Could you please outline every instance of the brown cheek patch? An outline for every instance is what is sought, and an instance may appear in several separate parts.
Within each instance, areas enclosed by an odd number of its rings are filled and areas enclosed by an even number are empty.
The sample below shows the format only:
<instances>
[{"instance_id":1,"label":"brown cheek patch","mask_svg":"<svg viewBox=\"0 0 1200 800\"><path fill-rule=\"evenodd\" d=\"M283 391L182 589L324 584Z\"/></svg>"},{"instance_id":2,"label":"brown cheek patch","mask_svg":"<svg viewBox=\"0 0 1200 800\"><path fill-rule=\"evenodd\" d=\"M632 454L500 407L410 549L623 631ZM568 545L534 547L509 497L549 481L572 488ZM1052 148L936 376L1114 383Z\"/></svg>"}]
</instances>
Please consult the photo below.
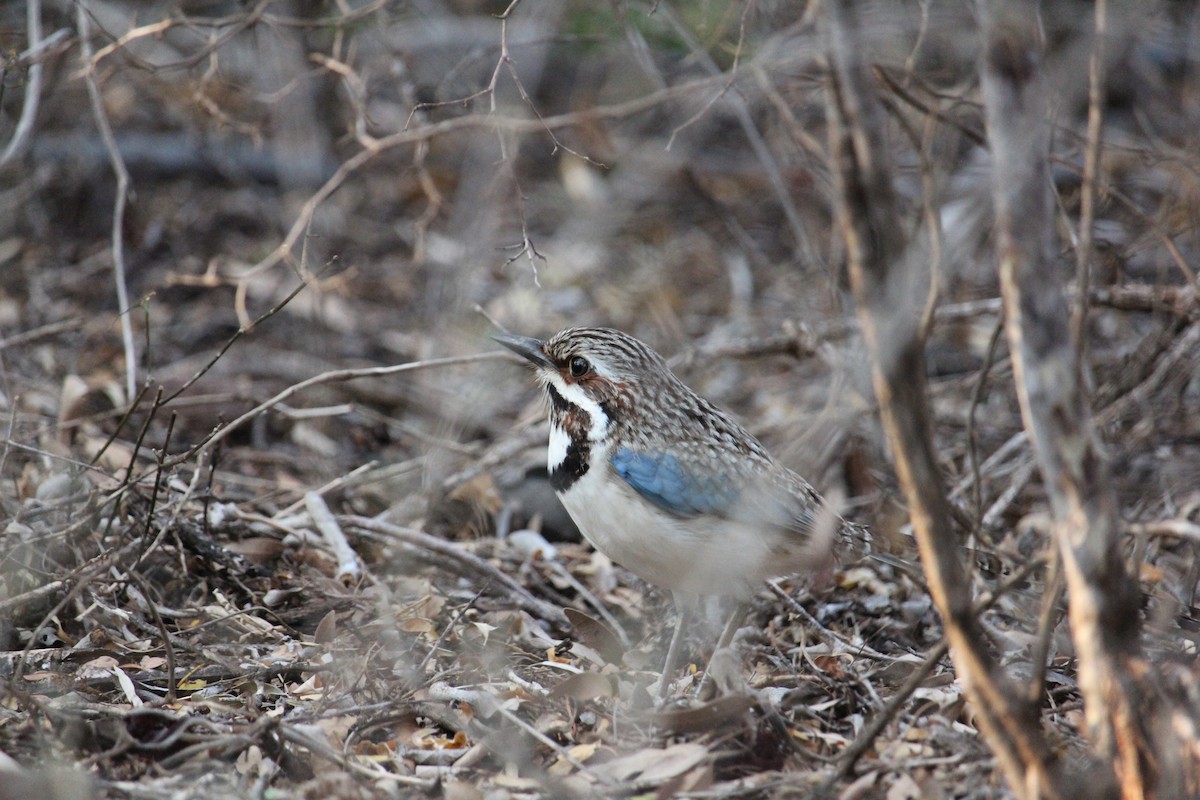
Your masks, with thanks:
<instances>
[{"instance_id":1,"label":"brown cheek patch","mask_svg":"<svg viewBox=\"0 0 1200 800\"><path fill-rule=\"evenodd\" d=\"M607 402L621 395L621 390L628 385L624 382L618 383L602 377L593 373L589 373L580 382L586 390L589 396L601 403Z\"/></svg>"}]
</instances>

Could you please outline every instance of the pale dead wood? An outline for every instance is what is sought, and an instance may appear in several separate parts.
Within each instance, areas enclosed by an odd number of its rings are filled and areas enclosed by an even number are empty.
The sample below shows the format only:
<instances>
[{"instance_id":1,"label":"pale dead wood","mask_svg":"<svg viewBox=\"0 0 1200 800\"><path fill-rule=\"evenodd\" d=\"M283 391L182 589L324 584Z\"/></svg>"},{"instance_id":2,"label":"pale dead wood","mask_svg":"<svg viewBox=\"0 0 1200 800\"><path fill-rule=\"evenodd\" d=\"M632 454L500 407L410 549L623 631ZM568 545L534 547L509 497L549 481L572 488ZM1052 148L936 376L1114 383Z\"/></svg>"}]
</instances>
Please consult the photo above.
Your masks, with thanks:
<instances>
[{"instance_id":1,"label":"pale dead wood","mask_svg":"<svg viewBox=\"0 0 1200 800\"><path fill-rule=\"evenodd\" d=\"M1026 701L1016 685L1003 674L990 651L983 628L972 606L969 580L961 562L944 483L933 452L932 425L926 393L924 347L920 325L922 313L912 260L904 258L907 247L883 147L882 116L860 55L863 50L853 2L829 3L824 17L826 50L831 63L827 104L839 230L845 245L861 325L871 359L872 374L883 426L890 442L898 477L906 499L931 594L941 614L955 667L976 712L978 724L1004 771L1011 791L1023 798L1068 796L1056 758L1039 724L1036 707Z\"/></svg>"}]
</instances>

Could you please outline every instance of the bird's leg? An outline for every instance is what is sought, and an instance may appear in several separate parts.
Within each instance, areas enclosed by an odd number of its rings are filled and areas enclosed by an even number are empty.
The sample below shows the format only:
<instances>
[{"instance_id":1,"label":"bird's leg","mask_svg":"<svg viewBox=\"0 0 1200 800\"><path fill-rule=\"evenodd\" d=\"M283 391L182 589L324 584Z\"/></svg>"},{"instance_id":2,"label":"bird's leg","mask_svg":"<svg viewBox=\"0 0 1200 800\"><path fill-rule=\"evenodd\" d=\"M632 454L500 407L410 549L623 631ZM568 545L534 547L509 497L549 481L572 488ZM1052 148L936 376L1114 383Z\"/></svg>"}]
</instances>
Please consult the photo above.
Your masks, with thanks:
<instances>
[{"instance_id":1,"label":"bird's leg","mask_svg":"<svg viewBox=\"0 0 1200 800\"><path fill-rule=\"evenodd\" d=\"M737 630L740 623L744 618L747 612L747 605L739 601L724 626L713 653L713 657L721 650L729 646ZM712 659L711 657L701 680L696 689L696 696L702 696L711 679L709 667L711 667Z\"/></svg>"},{"instance_id":2,"label":"bird's leg","mask_svg":"<svg viewBox=\"0 0 1200 800\"><path fill-rule=\"evenodd\" d=\"M676 597L677 619L676 626L671 638L661 676L659 690L659 701L665 700L674 670L684 631L690 622L691 612L691 604Z\"/></svg>"},{"instance_id":3,"label":"bird's leg","mask_svg":"<svg viewBox=\"0 0 1200 800\"><path fill-rule=\"evenodd\" d=\"M736 632L741 621L745 618L747 611L747 604L738 601L735 606L723 629L715 649L719 650L729 646Z\"/></svg>"}]
</instances>

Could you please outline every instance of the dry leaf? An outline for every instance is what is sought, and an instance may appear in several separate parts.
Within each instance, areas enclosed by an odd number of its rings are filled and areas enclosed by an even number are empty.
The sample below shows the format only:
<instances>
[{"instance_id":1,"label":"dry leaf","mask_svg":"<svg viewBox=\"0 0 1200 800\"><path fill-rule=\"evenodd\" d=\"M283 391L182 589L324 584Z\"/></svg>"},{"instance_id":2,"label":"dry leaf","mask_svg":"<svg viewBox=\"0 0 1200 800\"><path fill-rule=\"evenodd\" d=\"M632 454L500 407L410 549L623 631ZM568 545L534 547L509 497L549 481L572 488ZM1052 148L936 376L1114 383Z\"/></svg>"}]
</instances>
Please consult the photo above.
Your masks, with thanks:
<instances>
[{"instance_id":1,"label":"dry leaf","mask_svg":"<svg viewBox=\"0 0 1200 800\"><path fill-rule=\"evenodd\" d=\"M663 749L647 748L593 767L592 771L603 778L619 782L636 781L647 784L655 785L692 769L709 756L708 749L702 745L694 743L680 743Z\"/></svg>"},{"instance_id":2,"label":"dry leaf","mask_svg":"<svg viewBox=\"0 0 1200 800\"><path fill-rule=\"evenodd\" d=\"M819 655L812 658L812 663L832 678L836 680L841 680L845 678L845 673L842 660L840 656L826 655Z\"/></svg>"},{"instance_id":3,"label":"dry leaf","mask_svg":"<svg viewBox=\"0 0 1200 800\"><path fill-rule=\"evenodd\" d=\"M337 615L335 611L331 610L324 615L324 616L318 624L314 633L314 641L318 644L329 644L336 638L337 630Z\"/></svg>"},{"instance_id":4,"label":"dry leaf","mask_svg":"<svg viewBox=\"0 0 1200 800\"><path fill-rule=\"evenodd\" d=\"M79 672L79 678L85 680L106 676L119 666L118 659L108 655L103 655L90 660L81 665Z\"/></svg>"},{"instance_id":5,"label":"dry leaf","mask_svg":"<svg viewBox=\"0 0 1200 800\"><path fill-rule=\"evenodd\" d=\"M497 626L492 625L482 622L475 621L471 623L475 630L479 632L482 635L483 643L486 644L491 632L497 629Z\"/></svg>"},{"instance_id":6,"label":"dry leaf","mask_svg":"<svg viewBox=\"0 0 1200 800\"><path fill-rule=\"evenodd\" d=\"M740 719L747 711L756 705L754 698L747 694L733 694L723 696L701 706L679 710L668 710L653 715L653 720L656 725L674 733L683 733L709 731L736 719Z\"/></svg>"},{"instance_id":7,"label":"dry leaf","mask_svg":"<svg viewBox=\"0 0 1200 800\"><path fill-rule=\"evenodd\" d=\"M437 634L437 630L432 621L425 618L410 618L401 621L398 626L400 630L407 633L423 635L432 638L436 638Z\"/></svg>"},{"instance_id":8,"label":"dry leaf","mask_svg":"<svg viewBox=\"0 0 1200 800\"><path fill-rule=\"evenodd\" d=\"M225 544L225 549L240 555L256 565L266 565L275 561L283 552L285 547L281 539L262 536L260 537L251 537L238 541Z\"/></svg>"},{"instance_id":9,"label":"dry leaf","mask_svg":"<svg viewBox=\"0 0 1200 800\"><path fill-rule=\"evenodd\" d=\"M114 676L117 680L119 686L127 701L135 708L143 705L143 700L137 695L135 685L126 672L119 667L114 667L112 671Z\"/></svg>"},{"instance_id":10,"label":"dry leaf","mask_svg":"<svg viewBox=\"0 0 1200 800\"><path fill-rule=\"evenodd\" d=\"M586 672L573 675L556 685L550 692L550 696L556 698L567 698L579 701L585 701L597 698L609 698L615 696L615 689L611 677L593 672Z\"/></svg>"},{"instance_id":11,"label":"dry leaf","mask_svg":"<svg viewBox=\"0 0 1200 800\"><path fill-rule=\"evenodd\" d=\"M430 750L465 749L470 745L466 734L462 731L457 731L451 739L441 735L429 735L420 737L415 743L415 746L421 749Z\"/></svg>"},{"instance_id":12,"label":"dry leaf","mask_svg":"<svg viewBox=\"0 0 1200 800\"><path fill-rule=\"evenodd\" d=\"M449 780L444 783L442 787L442 800L483 800L485 795L482 791L469 782L462 780Z\"/></svg>"},{"instance_id":13,"label":"dry leaf","mask_svg":"<svg viewBox=\"0 0 1200 800\"><path fill-rule=\"evenodd\" d=\"M911 776L907 774L901 774L888 790L885 796L886 800L919 800L923 795L921 788Z\"/></svg>"},{"instance_id":14,"label":"dry leaf","mask_svg":"<svg viewBox=\"0 0 1200 800\"><path fill-rule=\"evenodd\" d=\"M583 763L593 756L599 747L599 743L589 743L574 745L567 750L567 755L576 762ZM546 770L551 776L562 777L568 775L575 769L575 765L568 759L561 756Z\"/></svg>"},{"instance_id":15,"label":"dry leaf","mask_svg":"<svg viewBox=\"0 0 1200 800\"><path fill-rule=\"evenodd\" d=\"M621 664L626 649L622 644L618 636L604 622L581 611L567 607L564 612L579 638L583 643L594 650L607 662L613 664Z\"/></svg>"},{"instance_id":16,"label":"dry leaf","mask_svg":"<svg viewBox=\"0 0 1200 800\"><path fill-rule=\"evenodd\" d=\"M256 745L251 745L238 756L235 762L235 768L238 773L242 775L251 775L256 774L263 761L263 755L261 749Z\"/></svg>"},{"instance_id":17,"label":"dry leaf","mask_svg":"<svg viewBox=\"0 0 1200 800\"><path fill-rule=\"evenodd\" d=\"M839 795L837 800L858 800L863 797L869 796L870 789L873 789L878 780L879 774L877 771L870 771L855 780L843 789Z\"/></svg>"}]
</instances>

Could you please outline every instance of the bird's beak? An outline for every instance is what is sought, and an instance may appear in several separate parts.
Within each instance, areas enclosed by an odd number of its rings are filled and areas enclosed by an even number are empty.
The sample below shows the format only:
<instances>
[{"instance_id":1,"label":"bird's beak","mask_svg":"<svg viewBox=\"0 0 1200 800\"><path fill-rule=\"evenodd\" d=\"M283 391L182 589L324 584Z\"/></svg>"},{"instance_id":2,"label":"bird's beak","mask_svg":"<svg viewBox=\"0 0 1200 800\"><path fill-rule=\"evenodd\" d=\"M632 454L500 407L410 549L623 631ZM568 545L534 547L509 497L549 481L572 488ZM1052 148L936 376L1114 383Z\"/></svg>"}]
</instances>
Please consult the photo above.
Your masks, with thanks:
<instances>
[{"instance_id":1,"label":"bird's beak","mask_svg":"<svg viewBox=\"0 0 1200 800\"><path fill-rule=\"evenodd\" d=\"M525 358L537 367L547 369L556 369L554 363L546 356L543 347L545 342L535 338L503 334L490 337L492 339Z\"/></svg>"}]
</instances>

